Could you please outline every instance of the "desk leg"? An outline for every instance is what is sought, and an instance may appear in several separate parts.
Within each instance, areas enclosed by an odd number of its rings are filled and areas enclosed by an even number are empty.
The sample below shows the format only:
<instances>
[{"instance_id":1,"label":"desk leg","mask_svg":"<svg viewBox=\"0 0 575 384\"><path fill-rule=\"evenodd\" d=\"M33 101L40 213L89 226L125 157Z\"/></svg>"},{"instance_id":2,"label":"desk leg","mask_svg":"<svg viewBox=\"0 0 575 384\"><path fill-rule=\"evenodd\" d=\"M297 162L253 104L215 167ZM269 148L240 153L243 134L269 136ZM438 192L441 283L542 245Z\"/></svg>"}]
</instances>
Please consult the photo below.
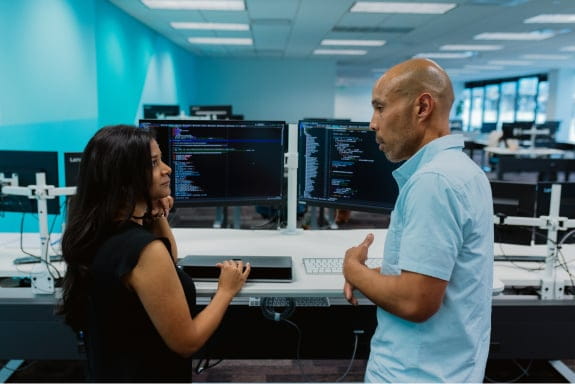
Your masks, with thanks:
<instances>
[{"instance_id":1,"label":"desk leg","mask_svg":"<svg viewBox=\"0 0 575 384\"><path fill-rule=\"evenodd\" d=\"M0 383L5 383L10 377L20 366L24 361L25 360L9 360L0 370Z\"/></svg>"},{"instance_id":2,"label":"desk leg","mask_svg":"<svg viewBox=\"0 0 575 384\"><path fill-rule=\"evenodd\" d=\"M570 383L575 383L575 372L574 372L560 360L550 360L549 362L552 367L559 373Z\"/></svg>"}]
</instances>

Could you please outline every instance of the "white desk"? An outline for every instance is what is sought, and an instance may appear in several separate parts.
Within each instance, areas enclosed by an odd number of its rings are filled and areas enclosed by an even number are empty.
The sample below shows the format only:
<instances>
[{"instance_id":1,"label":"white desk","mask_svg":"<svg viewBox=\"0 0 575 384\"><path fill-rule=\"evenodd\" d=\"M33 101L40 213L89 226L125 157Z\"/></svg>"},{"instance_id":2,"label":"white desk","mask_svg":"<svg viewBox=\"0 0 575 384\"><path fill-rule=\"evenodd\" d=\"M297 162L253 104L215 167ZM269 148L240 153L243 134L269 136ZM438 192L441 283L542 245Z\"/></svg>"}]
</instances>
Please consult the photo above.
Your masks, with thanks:
<instances>
[{"instance_id":1,"label":"white desk","mask_svg":"<svg viewBox=\"0 0 575 384\"><path fill-rule=\"evenodd\" d=\"M537 157L556 156L563 157L568 152L563 150L552 148L522 148L514 149L499 147L495 147L489 146L484 148L484 151L489 154L500 155L525 156L523 157Z\"/></svg>"},{"instance_id":2,"label":"white desk","mask_svg":"<svg viewBox=\"0 0 575 384\"><path fill-rule=\"evenodd\" d=\"M293 328L263 318L260 308L247 305L248 298L258 296L330 296L331 307L298 308L291 319L302 328L303 335L302 358L348 358L353 341L353 329L365 330L357 356L367 357L369 349L369 338L376 326L375 306L363 299L362 305L355 307L344 301L342 293L343 279L340 275L306 275L302 263L302 257L342 257L348 248L361 242L368 232L373 232L376 238L370 250L371 257L382 257L386 230L330 230L304 231L295 235L287 235L279 231L220 229L174 229L180 257L190 254L247 255L291 255L294 263L294 283L248 283L226 313L226 317L210 345L210 354L215 358L293 358L296 344ZM492 317L492 341L491 358L510 358L571 359L575 357L575 300L540 300L535 296L527 296L516 299L505 293L494 297ZM72 359L83 358L77 352L75 335L52 313L56 297L48 295L33 295L30 288L0 288L0 359ZM540 286L542 271L519 269L518 265L533 268L537 263L522 263L496 262L495 267L495 281L501 280L508 286ZM28 264L17 268L11 262L16 257L23 256L19 249L19 234L15 233L0 234L0 276L25 276L32 267ZM545 255L543 246L526 247L506 245L495 245L496 254ZM216 290L216 283L197 282L199 301L205 301ZM25 234L24 248L32 252L39 250L39 242L36 234ZM562 250L575 269L575 246L569 245ZM330 323L338 328L337 337L325 325ZM58 268L62 274L65 266L59 262ZM494 289L500 290L502 285L496 283Z\"/></svg>"},{"instance_id":3,"label":"white desk","mask_svg":"<svg viewBox=\"0 0 575 384\"><path fill-rule=\"evenodd\" d=\"M179 256L183 257L189 254L244 256L250 255L291 256L293 261L293 274L294 278L292 283L247 283L240 293L238 297L263 296L309 296L311 292L315 296L342 297L343 277L339 275L309 275L305 273L302 258L307 257L343 257L349 247L359 244L368 233L374 233L375 239L368 254L372 257L382 257L386 233L386 229L336 230L306 230L294 235L288 235L281 231L273 230L201 229L176 228L173 230L178 246ZM517 263L505 262L496 262L494 269L494 293L502 290L501 282L507 286L529 286L536 287L540 285L543 265L530 262ZM0 233L0 277L28 276L34 264L14 266L13 259L24 256L19 249L19 233ZM494 244L495 255L546 255L545 245L526 246ZM28 233L24 235L23 246L27 251L38 254L40 245L36 234ZM198 296L211 296L215 290L217 283L207 282L196 282ZM575 245L567 244L562 250L571 268L575 271ZM558 268L558 278L564 279L566 286L571 284L569 275L562 269ZM62 275L65 270L64 263L53 263ZM60 234L53 234L52 239L53 244L59 238ZM59 249L59 244L54 244L52 252Z\"/></svg>"}]
</instances>

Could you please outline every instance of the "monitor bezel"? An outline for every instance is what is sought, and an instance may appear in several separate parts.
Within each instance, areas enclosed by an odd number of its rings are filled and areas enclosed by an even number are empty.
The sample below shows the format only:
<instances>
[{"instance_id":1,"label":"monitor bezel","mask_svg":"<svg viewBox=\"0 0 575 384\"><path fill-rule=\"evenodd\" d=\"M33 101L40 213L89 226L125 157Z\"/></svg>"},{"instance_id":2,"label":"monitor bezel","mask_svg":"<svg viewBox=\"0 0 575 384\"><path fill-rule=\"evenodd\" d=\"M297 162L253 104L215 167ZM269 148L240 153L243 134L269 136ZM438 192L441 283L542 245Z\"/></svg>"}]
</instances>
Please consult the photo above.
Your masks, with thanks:
<instances>
[{"instance_id":1,"label":"monitor bezel","mask_svg":"<svg viewBox=\"0 0 575 384\"><path fill-rule=\"evenodd\" d=\"M281 157L281 173L280 177L281 183L279 196L272 197L258 196L244 197L240 198L238 197L198 198L194 200L186 200L174 198L174 208L208 207L231 206L241 206L260 205L267 206L282 207L287 204L287 183L285 179L285 155L288 149L287 141L288 139L288 125L285 121L267 120L191 120L165 120L141 119L138 126L142 129L142 124L191 124L212 125L222 124L231 125L235 124L240 125L260 124L265 125L282 125L283 130L282 135L282 141L283 153ZM160 131L154 129L154 134L162 152L162 160L171 167L173 172L174 167L169 158L170 151L168 147L168 132L165 130ZM171 188L174 192L174 176L171 179Z\"/></svg>"},{"instance_id":2,"label":"monitor bezel","mask_svg":"<svg viewBox=\"0 0 575 384\"><path fill-rule=\"evenodd\" d=\"M360 128L363 130L370 131L369 122L359 122L330 119L317 120L311 119L298 120L298 176L297 199L298 203L313 207L343 209L364 212L384 214L388 214L394 209L399 191L397 184L391 175L388 176L394 181L394 187L396 190L394 202L375 202L364 200L332 200L304 197L302 191L303 187L303 183L301 183L304 163L301 156L304 156L303 147L303 142L301 138L302 123L311 124L309 123L318 124L318 128L324 125L345 125L351 128ZM389 162L396 169L400 167L403 162L397 163L392 163L385 159L385 155L381 153L382 158ZM374 149L377 145L374 138Z\"/></svg>"}]
</instances>

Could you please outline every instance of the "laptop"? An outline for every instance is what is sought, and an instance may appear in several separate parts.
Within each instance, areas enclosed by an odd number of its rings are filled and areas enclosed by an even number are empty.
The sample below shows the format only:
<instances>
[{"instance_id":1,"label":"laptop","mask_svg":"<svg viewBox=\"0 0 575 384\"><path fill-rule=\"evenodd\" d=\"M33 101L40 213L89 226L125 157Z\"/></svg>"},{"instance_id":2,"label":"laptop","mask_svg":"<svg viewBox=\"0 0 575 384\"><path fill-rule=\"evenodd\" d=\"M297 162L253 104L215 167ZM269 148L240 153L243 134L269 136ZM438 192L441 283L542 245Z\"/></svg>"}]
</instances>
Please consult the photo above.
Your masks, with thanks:
<instances>
[{"instance_id":1,"label":"laptop","mask_svg":"<svg viewBox=\"0 0 575 384\"><path fill-rule=\"evenodd\" d=\"M190 255L178 260L178 266L196 281L217 281L221 270L215 265L226 260L242 260L245 264L249 262L251 266L251 271L247 281L258 282L293 282L293 275L292 260L291 256L242 256L220 255Z\"/></svg>"}]
</instances>

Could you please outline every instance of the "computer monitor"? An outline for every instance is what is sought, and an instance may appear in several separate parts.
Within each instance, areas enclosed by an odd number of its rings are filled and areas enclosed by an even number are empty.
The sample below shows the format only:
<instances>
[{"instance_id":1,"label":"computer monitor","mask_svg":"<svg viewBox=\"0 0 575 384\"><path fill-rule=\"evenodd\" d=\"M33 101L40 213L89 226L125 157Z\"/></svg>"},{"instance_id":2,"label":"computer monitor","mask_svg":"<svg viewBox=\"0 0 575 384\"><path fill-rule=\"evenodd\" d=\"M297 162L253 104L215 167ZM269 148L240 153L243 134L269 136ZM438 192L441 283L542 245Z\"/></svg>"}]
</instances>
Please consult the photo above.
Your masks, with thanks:
<instances>
[{"instance_id":1,"label":"computer monitor","mask_svg":"<svg viewBox=\"0 0 575 384\"><path fill-rule=\"evenodd\" d=\"M524 183L500 181L491 181L491 186L494 211L495 215L526 217L535 217L536 188L538 186L534 183ZM495 223L494 230L494 241L497 243L504 243L524 245L531 245L533 234L533 227L529 226L501 225Z\"/></svg>"},{"instance_id":2,"label":"computer monitor","mask_svg":"<svg viewBox=\"0 0 575 384\"><path fill-rule=\"evenodd\" d=\"M298 125L298 199L300 203L317 206L385 213L393 209L398 193L398 187L391 172L401 164L388 161L383 153L379 151L374 132L370 130L368 122L343 122L311 121L301 120Z\"/></svg>"},{"instance_id":3,"label":"computer monitor","mask_svg":"<svg viewBox=\"0 0 575 384\"><path fill-rule=\"evenodd\" d=\"M24 151L0 150L0 173L3 173L5 178L9 178L16 174L18 175L18 186L23 187L36 184L36 173L41 172L45 174L46 180L46 184L59 187L58 174L58 153L50 151ZM37 204L36 199L31 199L26 196L20 196L0 194L0 212L13 212L38 213ZM47 200L47 210L49 214L60 214L59 199L57 196L56 198Z\"/></svg>"},{"instance_id":4,"label":"computer monitor","mask_svg":"<svg viewBox=\"0 0 575 384\"><path fill-rule=\"evenodd\" d=\"M524 122L506 122L502 123L502 135L501 140L516 139L522 141L531 139L531 135L522 133L525 131L532 130L534 126L534 122L530 121L528 122L522 121Z\"/></svg>"},{"instance_id":5,"label":"computer monitor","mask_svg":"<svg viewBox=\"0 0 575 384\"><path fill-rule=\"evenodd\" d=\"M155 132L164 160L172 169L171 184L175 207L212 206L269 205L279 206L285 204L284 171L284 155L287 148L287 124L282 121L186 120L140 120L140 127Z\"/></svg>"},{"instance_id":6,"label":"computer monitor","mask_svg":"<svg viewBox=\"0 0 575 384\"><path fill-rule=\"evenodd\" d=\"M463 131L463 121L460 119L450 119L449 122L449 127L451 132L459 132Z\"/></svg>"},{"instance_id":7,"label":"computer monitor","mask_svg":"<svg viewBox=\"0 0 575 384\"><path fill-rule=\"evenodd\" d=\"M143 115L144 119L163 119L178 116L180 115L180 109L179 105L143 105Z\"/></svg>"},{"instance_id":8,"label":"computer monitor","mask_svg":"<svg viewBox=\"0 0 575 384\"><path fill-rule=\"evenodd\" d=\"M537 217L542 216L548 216L550 210L551 190L552 184L561 184L561 195L559 211L559 216L566 217L569 219L575 219L575 183L571 183L539 182L537 189L537 206L536 213ZM547 230L537 229L536 235L534 240L536 244L543 244L547 242ZM561 241L567 232L568 232L572 229L568 229L567 231L558 231L557 242ZM564 242L569 243L575 243L575 235L572 235Z\"/></svg>"},{"instance_id":9,"label":"computer monitor","mask_svg":"<svg viewBox=\"0 0 575 384\"><path fill-rule=\"evenodd\" d=\"M556 139L556 134L559 129L560 125L560 121L545 121L547 122L536 124L535 127L536 131L542 132L535 137L535 145L539 147L553 147L555 143ZM546 131L548 133L542 133Z\"/></svg>"},{"instance_id":10,"label":"computer monitor","mask_svg":"<svg viewBox=\"0 0 575 384\"><path fill-rule=\"evenodd\" d=\"M65 152L64 155L65 186L77 186L78 176L79 175L80 163L82 158L83 152Z\"/></svg>"},{"instance_id":11,"label":"computer monitor","mask_svg":"<svg viewBox=\"0 0 575 384\"><path fill-rule=\"evenodd\" d=\"M496 130L497 126L497 123L495 122L483 122L481 128L481 133L491 133L491 132Z\"/></svg>"},{"instance_id":12,"label":"computer monitor","mask_svg":"<svg viewBox=\"0 0 575 384\"><path fill-rule=\"evenodd\" d=\"M336 123L347 122L351 122L351 119L341 118L305 118L301 120L304 121L323 122Z\"/></svg>"},{"instance_id":13,"label":"computer monitor","mask_svg":"<svg viewBox=\"0 0 575 384\"><path fill-rule=\"evenodd\" d=\"M232 115L232 105L191 105L189 108L190 116L210 116L213 120L220 119L229 119Z\"/></svg>"}]
</instances>

